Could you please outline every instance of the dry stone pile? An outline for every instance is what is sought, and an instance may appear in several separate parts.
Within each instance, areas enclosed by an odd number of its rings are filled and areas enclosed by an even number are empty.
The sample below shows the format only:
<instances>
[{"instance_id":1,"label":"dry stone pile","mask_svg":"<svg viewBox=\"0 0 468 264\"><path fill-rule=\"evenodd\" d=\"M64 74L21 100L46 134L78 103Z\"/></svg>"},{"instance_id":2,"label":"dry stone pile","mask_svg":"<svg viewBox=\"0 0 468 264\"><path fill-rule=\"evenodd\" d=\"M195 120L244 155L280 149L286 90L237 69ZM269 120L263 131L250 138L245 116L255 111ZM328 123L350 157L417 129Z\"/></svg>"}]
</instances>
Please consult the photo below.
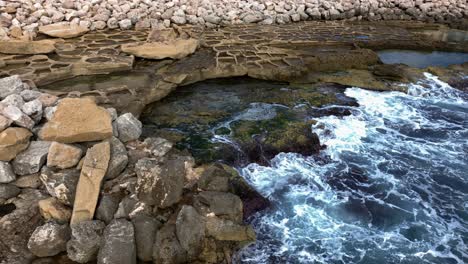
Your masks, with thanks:
<instances>
[{"instance_id":1,"label":"dry stone pile","mask_svg":"<svg viewBox=\"0 0 468 264\"><path fill-rule=\"evenodd\" d=\"M232 169L220 163L198 167L189 153L175 149L172 143L162 138L147 138L141 141L142 123L129 112L118 115L115 109L106 109L100 106L91 98L59 98L41 92L24 83L17 75L0 79L0 187L0 264L25 263L54 257L58 257L80 263L95 261L100 264L135 263L139 260L157 263L227 263L238 248L255 240L255 234L252 227L243 223L244 215L243 202L261 197Z\"/></svg>"},{"instance_id":2,"label":"dry stone pile","mask_svg":"<svg viewBox=\"0 0 468 264\"><path fill-rule=\"evenodd\" d=\"M134 27L138 29L169 27L174 24L179 25L189 24L210 27L243 23L280 24L308 20L338 20L342 19L359 20L415 20L445 23L456 23L466 19L468 15L466 0L314 0L243 0L239 1L227 0L168 0L164 1L146 0L44 0L37 1L28 0L1 0L0 5L0 39L5 38L31 39L39 32L56 37L66 38L80 35L89 30L112 29L129 29Z\"/></svg>"}]
</instances>

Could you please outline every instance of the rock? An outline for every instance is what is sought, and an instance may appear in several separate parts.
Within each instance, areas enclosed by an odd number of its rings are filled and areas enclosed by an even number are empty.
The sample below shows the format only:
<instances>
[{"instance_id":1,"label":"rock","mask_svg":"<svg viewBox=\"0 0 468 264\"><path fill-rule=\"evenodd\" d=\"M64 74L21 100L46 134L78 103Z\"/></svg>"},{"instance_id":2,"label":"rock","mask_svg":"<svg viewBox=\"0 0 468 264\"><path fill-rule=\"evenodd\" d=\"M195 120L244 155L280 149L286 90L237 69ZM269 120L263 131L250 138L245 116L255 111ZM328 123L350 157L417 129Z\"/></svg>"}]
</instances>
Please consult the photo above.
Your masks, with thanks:
<instances>
[{"instance_id":1,"label":"rock","mask_svg":"<svg viewBox=\"0 0 468 264\"><path fill-rule=\"evenodd\" d=\"M118 24L119 24L120 29L125 30L131 29L132 25L132 21L129 19L123 19L125 20L121 20Z\"/></svg>"},{"instance_id":2,"label":"rock","mask_svg":"<svg viewBox=\"0 0 468 264\"><path fill-rule=\"evenodd\" d=\"M197 196L197 200L201 203L208 206L211 212L218 216L225 217L233 221L238 222L242 222L242 213L243 207L241 199L237 196L233 194L224 192L206 191L201 193Z\"/></svg>"},{"instance_id":3,"label":"rock","mask_svg":"<svg viewBox=\"0 0 468 264\"><path fill-rule=\"evenodd\" d=\"M36 173L40 171L41 167L45 164L47 156L51 143L46 141L33 141L26 150L22 152L16 156L12 163L14 171L17 175L26 175Z\"/></svg>"},{"instance_id":4,"label":"rock","mask_svg":"<svg viewBox=\"0 0 468 264\"><path fill-rule=\"evenodd\" d=\"M46 108L55 105L56 103L59 99L58 97L53 95L47 94L41 94L37 99L41 102L44 108Z\"/></svg>"},{"instance_id":5,"label":"rock","mask_svg":"<svg viewBox=\"0 0 468 264\"><path fill-rule=\"evenodd\" d=\"M50 195L57 198L61 202L69 206L73 205L76 191L77 184L79 179L80 172L75 169L71 169L61 170L57 171L45 166L41 169L40 179L45 186L47 190Z\"/></svg>"},{"instance_id":6,"label":"rock","mask_svg":"<svg viewBox=\"0 0 468 264\"><path fill-rule=\"evenodd\" d=\"M132 222L135 228L135 237L137 252L137 256L139 260L144 261L152 261L152 253L156 235L158 228L160 224L157 220L152 217L145 215L139 215L132 219Z\"/></svg>"},{"instance_id":7,"label":"rock","mask_svg":"<svg viewBox=\"0 0 468 264\"><path fill-rule=\"evenodd\" d=\"M3 99L12 94L17 94L22 92L25 88L25 86L18 75L13 75L13 76L2 78L0 80L0 99Z\"/></svg>"},{"instance_id":8,"label":"rock","mask_svg":"<svg viewBox=\"0 0 468 264\"><path fill-rule=\"evenodd\" d=\"M33 100L24 104L21 108L22 112L29 116L37 123L39 123L42 118L43 111L42 104L38 99L34 99L36 100Z\"/></svg>"},{"instance_id":9,"label":"rock","mask_svg":"<svg viewBox=\"0 0 468 264\"><path fill-rule=\"evenodd\" d=\"M51 120L45 124L39 133L39 137L43 140L51 141L55 141L63 143L70 143L92 141L96 141L112 137L112 129L111 118L109 114L104 108L98 107L92 99L86 98L81 99L77 98L66 98L61 100Z\"/></svg>"},{"instance_id":10,"label":"rock","mask_svg":"<svg viewBox=\"0 0 468 264\"><path fill-rule=\"evenodd\" d=\"M96 210L96 219L102 220L103 221L107 224L109 224L112 220L119 206L119 198L115 195L109 194L106 194L102 195L98 206Z\"/></svg>"},{"instance_id":11,"label":"rock","mask_svg":"<svg viewBox=\"0 0 468 264\"><path fill-rule=\"evenodd\" d=\"M176 236L175 231L175 225L171 224L166 224L157 232L156 239L153 249L153 263L187 263L187 254L180 244Z\"/></svg>"},{"instance_id":12,"label":"rock","mask_svg":"<svg viewBox=\"0 0 468 264\"><path fill-rule=\"evenodd\" d=\"M25 103L22 97L18 94L10 94L12 95L8 95L1 103L7 106L10 105L17 107L21 109L22 107Z\"/></svg>"},{"instance_id":13,"label":"rock","mask_svg":"<svg viewBox=\"0 0 468 264\"><path fill-rule=\"evenodd\" d=\"M27 128L31 130L33 128L35 124L33 120L27 115L21 111L22 110L17 107L12 105L8 105L5 107L4 105L0 105L0 114L1 114L11 120L17 125L21 127Z\"/></svg>"},{"instance_id":14,"label":"rock","mask_svg":"<svg viewBox=\"0 0 468 264\"><path fill-rule=\"evenodd\" d=\"M176 159L171 159L161 164L158 161L147 158L143 158L138 161L135 168L138 177L136 191L138 199L150 205L155 205L161 208L166 208L176 203L181 199L185 176L185 165L183 161Z\"/></svg>"},{"instance_id":15,"label":"rock","mask_svg":"<svg viewBox=\"0 0 468 264\"><path fill-rule=\"evenodd\" d=\"M16 180L16 176L13 172L11 165L8 162L0 161L0 184L3 183L8 183L12 182Z\"/></svg>"},{"instance_id":16,"label":"rock","mask_svg":"<svg viewBox=\"0 0 468 264\"><path fill-rule=\"evenodd\" d=\"M99 251L97 259L97 264L136 264L136 258L135 235L134 228L131 222L123 219L118 219L112 221L106 228L104 232L104 237L102 246Z\"/></svg>"},{"instance_id":17,"label":"rock","mask_svg":"<svg viewBox=\"0 0 468 264\"><path fill-rule=\"evenodd\" d=\"M202 250L203 240L205 237L205 218L198 214L196 210L191 206L184 205L180 211L177 217L176 224L176 231L177 237L180 243L182 248L186 251L189 259L196 259Z\"/></svg>"},{"instance_id":18,"label":"rock","mask_svg":"<svg viewBox=\"0 0 468 264\"><path fill-rule=\"evenodd\" d=\"M10 40L8 41L0 41L0 53L9 54L46 54L51 53L55 51L55 41L49 40L30 41L20 40Z\"/></svg>"},{"instance_id":19,"label":"rock","mask_svg":"<svg viewBox=\"0 0 468 264\"><path fill-rule=\"evenodd\" d=\"M31 188L35 189L40 187L42 184L38 173L34 173L36 174L27 175L19 177L15 182L13 182L14 185L20 188Z\"/></svg>"},{"instance_id":20,"label":"rock","mask_svg":"<svg viewBox=\"0 0 468 264\"><path fill-rule=\"evenodd\" d=\"M70 237L70 230L68 225L63 225L53 222L49 222L45 224L36 228L30 238L27 245L29 250L35 255L39 257L43 257L54 256L61 252L66 250L66 244Z\"/></svg>"},{"instance_id":21,"label":"rock","mask_svg":"<svg viewBox=\"0 0 468 264\"><path fill-rule=\"evenodd\" d=\"M43 117L48 121L52 120L53 116L54 115L57 108L58 107L48 107L44 109L43 113Z\"/></svg>"},{"instance_id":22,"label":"rock","mask_svg":"<svg viewBox=\"0 0 468 264\"><path fill-rule=\"evenodd\" d=\"M23 90L20 94L24 100L25 101L27 102L32 101L40 97L42 94L41 92L34 90ZM42 103L41 104L42 106Z\"/></svg>"},{"instance_id":23,"label":"rock","mask_svg":"<svg viewBox=\"0 0 468 264\"><path fill-rule=\"evenodd\" d=\"M29 139L32 135L32 133L26 129L14 127L10 127L0 133L0 161L9 161L15 158L17 154L29 147Z\"/></svg>"},{"instance_id":24,"label":"rock","mask_svg":"<svg viewBox=\"0 0 468 264\"><path fill-rule=\"evenodd\" d=\"M121 46L122 51L133 55L139 57L149 59L166 59L164 58L180 59L185 57L195 52L199 45L199 40L191 38L189 39L179 39L166 43L156 43L130 44L126 44Z\"/></svg>"},{"instance_id":25,"label":"rock","mask_svg":"<svg viewBox=\"0 0 468 264\"><path fill-rule=\"evenodd\" d=\"M114 216L115 219L124 218L128 219L130 218L130 214L135 208L138 202L138 200L133 197L125 196L127 197L124 197L120 203L119 202L118 208Z\"/></svg>"},{"instance_id":26,"label":"rock","mask_svg":"<svg viewBox=\"0 0 468 264\"><path fill-rule=\"evenodd\" d=\"M111 146L110 153L111 153L108 170L107 170L105 178L106 180L115 178L116 177L125 169L128 163L128 158L127 151L124 144L117 138L116 137L112 137L109 141Z\"/></svg>"},{"instance_id":27,"label":"rock","mask_svg":"<svg viewBox=\"0 0 468 264\"><path fill-rule=\"evenodd\" d=\"M219 164L214 164L209 167L202 173L198 182L198 187L203 190L209 191L213 191L226 192L229 190L229 180L230 174L225 171L222 166L218 165Z\"/></svg>"},{"instance_id":28,"label":"rock","mask_svg":"<svg viewBox=\"0 0 468 264\"><path fill-rule=\"evenodd\" d=\"M173 145L171 142L163 138L146 138L144 141L145 146L150 152L153 156L158 157L162 157L165 155L172 149Z\"/></svg>"},{"instance_id":29,"label":"rock","mask_svg":"<svg viewBox=\"0 0 468 264\"><path fill-rule=\"evenodd\" d=\"M80 36L84 34L90 30L88 28L77 25L67 24L49 24L51 25L40 26L39 29L39 33L45 34L52 37L63 38L72 38Z\"/></svg>"},{"instance_id":30,"label":"rock","mask_svg":"<svg viewBox=\"0 0 468 264\"><path fill-rule=\"evenodd\" d=\"M246 226L237 224L229 220L224 220L212 215L208 215L206 219L206 228L207 234L213 237L218 240L223 241L251 242L255 241L255 232L251 226Z\"/></svg>"},{"instance_id":31,"label":"rock","mask_svg":"<svg viewBox=\"0 0 468 264\"><path fill-rule=\"evenodd\" d=\"M142 132L142 123L130 113L125 113L127 114L122 115L115 120L117 121L115 121L117 125L119 138L122 142L126 142L135 140L139 138Z\"/></svg>"},{"instance_id":32,"label":"rock","mask_svg":"<svg viewBox=\"0 0 468 264\"><path fill-rule=\"evenodd\" d=\"M67 244L67 249L68 257L72 260L79 263L87 263L96 259L102 240L103 232L105 228L105 224L103 222L96 220L92 221L84 221L71 226L71 238Z\"/></svg>"},{"instance_id":33,"label":"rock","mask_svg":"<svg viewBox=\"0 0 468 264\"><path fill-rule=\"evenodd\" d=\"M20 193L20 189L17 187L11 184L0 184L0 199L4 199L7 200L18 195Z\"/></svg>"},{"instance_id":34,"label":"rock","mask_svg":"<svg viewBox=\"0 0 468 264\"><path fill-rule=\"evenodd\" d=\"M205 21L215 25L220 23L222 19L219 17L215 15L211 14L212 15L208 15L202 18L205 20Z\"/></svg>"},{"instance_id":35,"label":"rock","mask_svg":"<svg viewBox=\"0 0 468 264\"><path fill-rule=\"evenodd\" d=\"M51 197L43 200L40 200L38 204L40 212L44 219L49 220L54 220L58 222L59 223L68 223L71 218L71 209L65 206L61 203L55 197Z\"/></svg>"},{"instance_id":36,"label":"rock","mask_svg":"<svg viewBox=\"0 0 468 264\"><path fill-rule=\"evenodd\" d=\"M93 219L100 191L101 182L104 177L108 167L110 156L110 146L109 142L103 142L95 145L87 151L81 172L80 179L77 186L71 224L74 224L83 221Z\"/></svg>"},{"instance_id":37,"label":"rock","mask_svg":"<svg viewBox=\"0 0 468 264\"><path fill-rule=\"evenodd\" d=\"M262 21L264 18L263 14L259 12L254 12L256 13L250 13L246 15L243 19L244 22L247 23L256 23Z\"/></svg>"},{"instance_id":38,"label":"rock","mask_svg":"<svg viewBox=\"0 0 468 264\"><path fill-rule=\"evenodd\" d=\"M82 155L82 151L80 148L70 145L56 142L52 142L48 153L47 160L47 167L54 167L64 169L70 168L76 166L80 160Z\"/></svg>"},{"instance_id":39,"label":"rock","mask_svg":"<svg viewBox=\"0 0 468 264\"><path fill-rule=\"evenodd\" d=\"M10 125L14 122L12 120L8 118L3 116L4 115L0 115L0 132L1 132L7 128L11 126Z\"/></svg>"}]
</instances>

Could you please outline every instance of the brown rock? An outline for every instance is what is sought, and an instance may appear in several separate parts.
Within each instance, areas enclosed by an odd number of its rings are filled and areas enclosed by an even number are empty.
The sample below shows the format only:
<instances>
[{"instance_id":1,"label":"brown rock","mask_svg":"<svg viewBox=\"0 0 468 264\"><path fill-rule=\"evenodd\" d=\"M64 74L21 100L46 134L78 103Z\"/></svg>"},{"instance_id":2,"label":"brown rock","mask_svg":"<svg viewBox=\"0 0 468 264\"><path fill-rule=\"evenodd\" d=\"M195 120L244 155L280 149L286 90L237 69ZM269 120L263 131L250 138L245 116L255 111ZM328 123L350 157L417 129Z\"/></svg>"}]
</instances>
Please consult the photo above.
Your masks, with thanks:
<instances>
[{"instance_id":1,"label":"brown rock","mask_svg":"<svg viewBox=\"0 0 468 264\"><path fill-rule=\"evenodd\" d=\"M16 26L15 26L11 28L10 32L10 36L14 38L20 39L23 35L23 33L20 27Z\"/></svg>"},{"instance_id":2,"label":"brown rock","mask_svg":"<svg viewBox=\"0 0 468 264\"><path fill-rule=\"evenodd\" d=\"M29 144L29 138L33 135L30 131L24 128L10 127L0 133L0 161L9 161L16 157L16 155L27 148Z\"/></svg>"},{"instance_id":3,"label":"brown rock","mask_svg":"<svg viewBox=\"0 0 468 264\"><path fill-rule=\"evenodd\" d=\"M14 185L20 188L31 188L35 189L40 187L42 184L39 175L39 173L34 173L36 174L27 175L17 178L15 182L13 182Z\"/></svg>"},{"instance_id":4,"label":"brown rock","mask_svg":"<svg viewBox=\"0 0 468 264\"><path fill-rule=\"evenodd\" d=\"M121 47L122 51L139 57L150 59L166 59L164 58L180 59L194 53L197 48L199 44L198 40L192 38L190 39L178 39L170 42L164 43L146 43L137 45L133 44L126 44Z\"/></svg>"},{"instance_id":5,"label":"brown rock","mask_svg":"<svg viewBox=\"0 0 468 264\"><path fill-rule=\"evenodd\" d=\"M3 116L4 115L0 115L0 132L4 130L10 126L11 125L13 121L8 118Z\"/></svg>"},{"instance_id":6,"label":"brown rock","mask_svg":"<svg viewBox=\"0 0 468 264\"><path fill-rule=\"evenodd\" d=\"M77 25L57 24L49 24L51 25L40 26L39 29L39 33L45 34L53 37L64 38L72 38L80 36L84 34L90 30L85 27L82 27Z\"/></svg>"},{"instance_id":7,"label":"brown rock","mask_svg":"<svg viewBox=\"0 0 468 264\"><path fill-rule=\"evenodd\" d=\"M55 41L49 40L30 41L20 40L11 40L9 41L0 41L0 53L11 54L44 54L51 53L55 51Z\"/></svg>"},{"instance_id":8,"label":"brown rock","mask_svg":"<svg viewBox=\"0 0 468 264\"><path fill-rule=\"evenodd\" d=\"M111 118L108 112L103 108L97 106L93 99L87 98L67 98L62 100L61 100L53 117L50 121L46 123L39 133L39 137L44 140L65 143L85 142L90 141L96 141L109 138L113 135L112 130Z\"/></svg>"},{"instance_id":9,"label":"brown rock","mask_svg":"<svg viewBox=\"0 0 468 264\"><path fill-rule=\"evenodd\" d=\"M51 197L46 199L38 201L38 203L41 215L47 220L55 220L61 223L66 223L70 220L71 216L71 209L67 207L61 203L54 197Z\"/></svg>"},{"instance_id":10,"label":"brown rock","mask_svg":"<svg viewBox=\"0 0 468 264\"><path fill-rule=\"evenodd\" d=\"M82 155L82 151L80 148L70 145L59 143L54 141L49 148L49 152L47 158L47 167L56 167L62 169L70 168L76 166L80 160Z\"/></svg>"},{"instance_id":11,"label":"brown rock","mask_svg":"<svg viewBox=\"0 0 468 264\"><path fill-rule=\"evenodd\" d=\"M106 173L110 158L110 146L109 142L102 142L89 149L86 155L77 188L71 222L72 224L87 220L92 220L94 215L100 191L101 182Z\"/></svg>"}]
</instances>

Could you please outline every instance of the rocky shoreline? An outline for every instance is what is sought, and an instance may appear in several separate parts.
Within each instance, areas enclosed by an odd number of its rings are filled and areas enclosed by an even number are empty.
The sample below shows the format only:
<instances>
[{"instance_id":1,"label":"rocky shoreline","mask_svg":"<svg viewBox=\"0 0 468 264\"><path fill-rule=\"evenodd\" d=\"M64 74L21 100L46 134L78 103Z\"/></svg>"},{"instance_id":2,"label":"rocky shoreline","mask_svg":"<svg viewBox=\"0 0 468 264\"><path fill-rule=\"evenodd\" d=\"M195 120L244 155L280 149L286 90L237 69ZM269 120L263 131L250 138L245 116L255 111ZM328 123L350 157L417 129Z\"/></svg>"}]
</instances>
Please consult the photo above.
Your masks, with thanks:
<instances>
[{"instance_id":1,"label":"rocky shoreline","mask_svg":"<svg viewBox=\"0 0 468 264\"><path fill-rule=\"evenodd\" d=\"M250 226L243 224L243 219L260 208L245 212L243 204L248 202L250 209L255 202L260 205L263 198L244 181L233 168L220 164L208 164L196 168L191 154L174 149L172 143L162 138L147 138L143 141L139 141L142 127L141 122L129 113L118 116L115 109L97 106L92 98L59 98L39 91L22 82L18 75L0 79L0 204L0 263L54 263L54 259L60 263L71 260L77 263L87 263L97 259L97 263L122 264L150 261L157 263L229 263L232 254L240 247L255 241L255 233Z\"/></svg>"},{"instance_id":2,"label":"rocky shoreline","mask_svg":"<svg viewBox=\"0 0 468 264\"><path fill-rule=\"evenodd\" d=\"M128 1L106 0L81 0L77 1L67 0L54 1L50 0L35 1L27 0L15 0L13 1L0 1L0 39L34 39L38 33L44 33L43 28L53 24L72 26L81 31L109 29L119 29L126 30L134 28L138 30L151 28L156 29L167 28L173 25L199 25L210 28L227 25L256 23L265 25L274 24L282 24L310 20L349 20L353 21L366 20L370 21L387 20L412 20L450 24L467 28L468 8L465 0L447 0L443 1L421 0L356 0L322 1L314 0L306 1L302 0L244 1L205 1L158 1L144 0Z\"/></svg>"}]
</instances>

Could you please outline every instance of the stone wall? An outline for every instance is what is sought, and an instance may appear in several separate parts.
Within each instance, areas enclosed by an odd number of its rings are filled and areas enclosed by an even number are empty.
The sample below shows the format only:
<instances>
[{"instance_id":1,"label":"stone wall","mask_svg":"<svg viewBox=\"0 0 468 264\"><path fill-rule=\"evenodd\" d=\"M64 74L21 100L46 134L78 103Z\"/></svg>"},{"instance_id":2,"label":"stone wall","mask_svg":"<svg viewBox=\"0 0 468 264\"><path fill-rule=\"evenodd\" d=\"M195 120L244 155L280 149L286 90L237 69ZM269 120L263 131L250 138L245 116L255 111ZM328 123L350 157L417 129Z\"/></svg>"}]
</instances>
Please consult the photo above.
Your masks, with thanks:
<instances>
[{"instance_id":1,"label":"stone wall","mask_svg":"<svg viewBox=\"0 0 468 264\"><path fill-rule=\"evenodd\" d=\"M413 20L466 25L468 16L466 0L288 0L260 0L256 1L248 0L235 1L231 0L168 0L164 1L140 0L40 0L0 0L0 39L10 37L31 39L35 36L39 26L56 23L69 23L82 26L94 30L108 28L113 29L118 28L122 29L158 27L168 27L172 24L193 24L214 27L223 25L244 23L279 24L307 20L339 20L343 19L358 20Z\"/></svg>"}]
</instances>

